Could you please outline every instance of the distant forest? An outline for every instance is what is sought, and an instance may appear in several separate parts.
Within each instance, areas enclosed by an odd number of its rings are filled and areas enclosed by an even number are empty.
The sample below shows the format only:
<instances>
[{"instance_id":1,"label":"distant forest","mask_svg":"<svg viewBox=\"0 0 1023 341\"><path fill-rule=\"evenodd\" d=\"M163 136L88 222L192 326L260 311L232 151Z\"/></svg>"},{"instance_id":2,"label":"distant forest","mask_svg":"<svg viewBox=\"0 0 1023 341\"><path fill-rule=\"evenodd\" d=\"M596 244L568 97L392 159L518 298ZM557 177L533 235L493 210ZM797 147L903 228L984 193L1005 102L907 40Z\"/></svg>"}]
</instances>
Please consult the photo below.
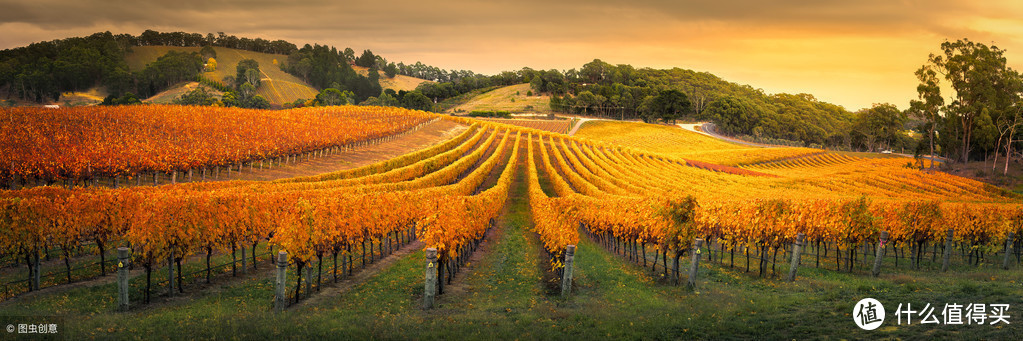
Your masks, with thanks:
<instances>
[{"instance_id":1,"label":"distant forest","mask_svg":"<svg viewBox=\"0 0 1023 341\"><path fill-rule=\"evenodd\" d=\"M264 53L288 55L287 62L280 64L282 69L305 80L319 90L334 88L343 91L350 91L358 102L382 94L377 72L370 72L368 77L357 74L350 65L367 66L372 71L383 70L390 78L400 74L436 81L453 81L474 73L462 70L449 71L419 63L412 65L392 63L366 49L358 58L350 47L343 50L319 45L298 47L294 44L283 40L252 39L227 35L222 32L205 34L146 30L138 36L103 32L84 37L77 37L34 43L28 46L0 51L0 93L8 97L41 103L58 99L62 92L87 90L96 86L104 86L114 98L131 92L132 97L147 98L181 81L198 79L206 59L198 53L168 53L142 70L130 70L124 57L136 46L223 47Z\"/></svg>"},{"instance_id":2,"label":"distant forest","mask_svg":"<svg viewBox=\"0 0 1023 341\"><path fill-rule=\"evenodd\" d=\"M642 119L648 122L689 118L716 122L719 132L731 135L743 135L767 142L798 141L805 145L818 147L829 146L835 147L862 144L855 134L849 135L850 129L855 123L857 117L841 106L821 101L808 94L766 94L763 90L726 81L710 73L677 68L660 70L648 68L637 69L625 64L613 65L597 59L578 68L563 73L556 70L536 71L530 81L534 91L553 95L551 106L554 111L621 119Z\"/></svg>"}]
</instances>

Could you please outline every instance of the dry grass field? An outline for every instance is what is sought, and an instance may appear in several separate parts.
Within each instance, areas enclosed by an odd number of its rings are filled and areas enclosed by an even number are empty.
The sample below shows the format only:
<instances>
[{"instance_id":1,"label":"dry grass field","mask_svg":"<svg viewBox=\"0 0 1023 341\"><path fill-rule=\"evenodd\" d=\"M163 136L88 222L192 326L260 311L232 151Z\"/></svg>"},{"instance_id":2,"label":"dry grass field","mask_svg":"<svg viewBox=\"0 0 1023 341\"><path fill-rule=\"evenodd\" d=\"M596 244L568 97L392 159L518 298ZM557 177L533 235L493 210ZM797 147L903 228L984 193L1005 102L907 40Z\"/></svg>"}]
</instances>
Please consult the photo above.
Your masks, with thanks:
<instances>
[{"instance_id":1,"label":"dry grass field","mask_svg":"<svg viewBox=\"0 0 1023 341\"><path fill-rule=\"evenodd\" d=\"M451 109L450 112L463 112L468 113L474 111L507 111L513 113L550 113L550 96L528 96L530 89L530 84L519 84L500 88L482 94L471 99L467 102Z\"/></svg>"},{"instance_id":2,"label":"dry grass field","mask_svg":"<svg viewBox=\"0 0 1023 341\"><path fill-rule=\"evenodd\" d=\"M400 90L410 91L414 90L418 85L424 82L433 82L422 79L401 75L397 75L393 78L388 78L382 71L378 71L380 75L379 81L382 88L385 89L392 89L396 91L402 91ZM365 76L368 75L368 68L353 66L353 69L361 75Z\"/></svg>"}]
</instances>

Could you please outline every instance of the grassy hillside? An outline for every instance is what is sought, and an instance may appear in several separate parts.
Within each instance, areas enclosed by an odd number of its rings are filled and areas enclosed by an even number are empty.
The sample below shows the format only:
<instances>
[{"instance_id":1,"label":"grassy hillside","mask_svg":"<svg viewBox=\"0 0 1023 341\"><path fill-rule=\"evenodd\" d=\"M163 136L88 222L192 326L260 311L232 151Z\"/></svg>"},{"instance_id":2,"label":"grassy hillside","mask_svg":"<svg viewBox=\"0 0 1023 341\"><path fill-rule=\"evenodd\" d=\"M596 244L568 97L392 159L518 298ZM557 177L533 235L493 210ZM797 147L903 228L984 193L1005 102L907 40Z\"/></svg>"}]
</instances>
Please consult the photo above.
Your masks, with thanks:
<instances>
[{"instance_id":1,"label":"grassy hillside","mask_svg":"<svg viewBox=\"0 0 1023 341\"><path fill-rule=\"evenodd\" d=\"M456 112L470 112L478 110L493 110L508 111L514 113L546 113L550 112L550 96L526 96L531 89L529 84L518 84L499 88L479 95L469 100L465 103L452 108L451 111Z\"/></svg>"},{"instance_id":2,"label":"grassy hillside","mask_svg":"<svg viewBox=\"0 0 1023 341\"><path fill-rule=\"evenodd\" d=\"M313 88L300 79L283 71L277 66L278 62L286 61L287 56L218 47L213 47L217 53L216 59L219 66L216 71L203 73L206 78L220 81L226 76L234 76L236 72L236 66L242 59L252 59L257 61L263 74L262 84L257 90L257 94L264 96L272 105L280 105L293 102L297 99L310 99L315 97L318 92ZM172 50L194 52L199 52L199 47L142 46L133 48L133 51L126 56L127 61L132 71L138 71L143 69L145 65Z\"/></svg>"},{"instance_id":3,"label":"grassy hillside","mask_svg":"<svg viewBox=\"0 0 1023 341\"><path fill-rule=\"evenodd\" d=\"M575 136L614 143L647 151L681 158L732 166L805 155L820 152L820 150L808 148L764 148L739 145L685 130L677 127L633 122L605 121L592 121L584 123Z\"/></svg>"},{"instance_id":4,"label":"grassy hillside","mask_svg":"<svg viewBox=\"0 0 1023 341\"><path fill-rule=\"evenodd\" d=\"M380 78L379 80L380 84L383 89L392 89L395 91L399 91L403 90L410 91L414 90L418 85L424 82L433 82L418 78L401 75L397 75L393 79L386 76L383 71L378 71ZM368 68L356 66L352 68L361 75L366 76L369 74Z\"/></svg>"},{"instance_id":5,"label":"grassy hillside","mask_svg":"<svg viewBox=\"0 0 1023 341\"><path fill-rule=\"evenodd\" d=\"M102 102L104 98L108 95L105 88L101 87L95 87L83 92L65 92L61 93L60 99L54 103L63 106L73 106L94 105Z\"/></svg>"},{"instance_id":6,"label":"grassy hillside","mask_svg":"<svg viewBox=\"0 0 1023 341\"><path fill-rule=\"evenodd\" d=\"M206 89L210 93L217 98L221 98L223 94L219 91L205 85L201 85L197 82L183 82L185 83L178 84L167 90L161 92L147 99L146 102L157 104L172 104L174 100L178 98L186 93L201 87Z\"/></svg>"}]
</instances>

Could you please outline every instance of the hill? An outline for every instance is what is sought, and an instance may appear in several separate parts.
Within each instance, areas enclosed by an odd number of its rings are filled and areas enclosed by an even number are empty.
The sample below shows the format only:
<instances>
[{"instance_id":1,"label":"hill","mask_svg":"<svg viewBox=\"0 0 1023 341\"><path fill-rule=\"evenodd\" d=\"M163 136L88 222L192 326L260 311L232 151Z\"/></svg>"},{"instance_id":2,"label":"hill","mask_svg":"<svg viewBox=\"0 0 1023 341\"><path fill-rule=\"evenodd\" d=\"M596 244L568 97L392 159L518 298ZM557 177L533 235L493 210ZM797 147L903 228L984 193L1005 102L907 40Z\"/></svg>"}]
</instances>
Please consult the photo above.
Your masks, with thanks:
<instances>
[{"instance_id":1,"label":"hill","mask_svg":"<svg viewBox=\"0 0 1023 341\"><path fill-rule=\"evenodd\" d=\"M96 87L88 90L89 91L69 92L62 92L59 99L54 104L65 106L73 106L94 105L100 103L108 94L105 88L100 87Z\"/></svg>"},{"instance_id":2,"label":"hill","mask_svg":"<svg viewBox=\"0 0 1023 341\"><path fill-rule=\"evenodd\" d=\"M541 95L527 96L531 89L529 84L517 84L498 88L478 95L468 100L468 101L449 110L449 112L498 111L507 111L513 113L550 113L550 96L546 95Z\"/></svg>"},{"instance_id":3,"label":"hill","mask_svg":"<svg viewBox=\"0 0 1023 341\"><path fill-rule=\"evenodd\" d=\"M171 88L158 93L144 100L145 103L160 104L173 104L175 99L179 98L183 95L198 88L203 88L217 98L222 98L223 93L206 85L202 85L197 82L184 82L171 87Z\"/></svg>"},{"instance_id":4,"label":"hill","mask_svg":"<svg viewBox=\"0 0 1023 341\"><path fill-rule=\"evenodd\" d=\"M237 64L244 59L252 59L257 61L263 74L262 85L258 88L256 93L264 97L273 105L280 105L293 102L298 99L311 99L315 97L318 91L298 78L283 71L277 65L281 62L287 60L287 55L271 54L221 47L214 47L218 66L215 71L202 73L206 78L221 82L225 76L234 76ZM133 71L142 70L148 64L170 51L198 52L200 47L141 46L133 48L125 57L129 67Z\"/></svg>"},{"instance_id":5,"label":"hill","mask_svg":"<svg viewBox=\"0 0 1023 341\"><path fill-rule=\"evenodd\" d=\"M395 91L414 91L421 83L428 82L433 83L433 81L397 74L394 78L388 78L383 71L378 71L380 76L379 80L380 84L383 89L392 89ZM357 66L351 66L359 75L368 76L369 72L368 68Z\"/></svg>"}]
</instances>

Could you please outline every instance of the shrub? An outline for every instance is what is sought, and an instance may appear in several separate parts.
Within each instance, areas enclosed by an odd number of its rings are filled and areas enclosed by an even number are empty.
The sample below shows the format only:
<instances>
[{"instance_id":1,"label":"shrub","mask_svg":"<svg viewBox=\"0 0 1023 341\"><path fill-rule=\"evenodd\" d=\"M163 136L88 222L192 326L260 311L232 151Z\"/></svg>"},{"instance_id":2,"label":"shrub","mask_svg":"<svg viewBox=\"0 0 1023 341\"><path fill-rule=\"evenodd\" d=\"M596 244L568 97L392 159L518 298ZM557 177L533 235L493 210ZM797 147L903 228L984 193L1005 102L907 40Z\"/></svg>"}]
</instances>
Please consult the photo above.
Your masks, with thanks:
<instances>
[{"instance_id":1,"label":"shrub","mask_svg":"<svg viewBox=\"0 0 1023 341\"><path fill-rule=\"evenodd\" d=\"M511 118L510 112L506 111L493 111L495 110L483 111L477 110L469 113L468 116L473 117L484 117L507 118Z\"/></svg>"}]
</instances>

